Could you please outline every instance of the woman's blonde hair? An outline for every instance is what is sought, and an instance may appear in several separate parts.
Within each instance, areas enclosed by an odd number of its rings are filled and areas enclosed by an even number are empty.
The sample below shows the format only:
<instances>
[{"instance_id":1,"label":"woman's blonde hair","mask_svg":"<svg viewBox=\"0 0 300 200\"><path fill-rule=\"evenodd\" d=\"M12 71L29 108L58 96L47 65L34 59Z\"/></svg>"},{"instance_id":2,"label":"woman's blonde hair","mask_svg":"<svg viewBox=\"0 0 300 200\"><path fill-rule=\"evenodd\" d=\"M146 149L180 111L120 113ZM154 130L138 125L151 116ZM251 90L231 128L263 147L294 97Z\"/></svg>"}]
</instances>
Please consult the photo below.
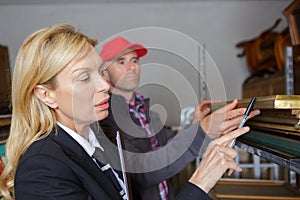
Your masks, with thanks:
<instances>
[{"instance_id":1,"label":"woman's blonde hair","mask_svg":"<svg viewBox=\"0 0 300 200\"><path fill-rule=\"evenodd\" d=\"M6 151L7 163L4 170L1 175L0 180L0 190L5 199L14 199L13 191L15 174L18 163L21 157L32 143L49 135L56 123L56 117L53 110L37 98L34 94L34 90L37 85L42 85L51 89L56 88L56 82L55 77L60 71L74 59L78 59L87 54L91 45L94 46L98 43L77 31L72 26L65 24L60 24L40 30L34 33L25 40L20 49L17 55L14 68L12 86L12 113L10 133L6 145Z\"/></svg>"}]
</instances>

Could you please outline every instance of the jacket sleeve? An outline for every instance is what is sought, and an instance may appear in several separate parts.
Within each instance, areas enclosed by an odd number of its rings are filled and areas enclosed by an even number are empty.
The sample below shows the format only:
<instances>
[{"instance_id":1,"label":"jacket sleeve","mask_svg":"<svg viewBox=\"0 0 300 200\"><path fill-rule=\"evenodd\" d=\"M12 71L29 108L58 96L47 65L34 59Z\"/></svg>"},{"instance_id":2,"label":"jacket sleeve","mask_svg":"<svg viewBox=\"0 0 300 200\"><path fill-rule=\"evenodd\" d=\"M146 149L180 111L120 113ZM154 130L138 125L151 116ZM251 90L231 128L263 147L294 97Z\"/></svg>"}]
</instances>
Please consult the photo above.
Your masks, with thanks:
<instances>
[{"instance_id":1,"label":"jacket sleeve","mask_svg":"<svg viewBox=\"0 0 300 200\"><path fill-rule=\"evenodd\" d=\"M194 200L211 200L211 199L207 193L206 193L198 187L194 185L191 183L187 183L180 191L178 195L176 196L175 200L187 200L185 199Z\"/></svg>"},{"instance_id":2,"label":"jacket sleeve","mask_svg":"<svg viewBox=\"0 0 300 200\"><path fill-rule=\"evenodd\" d=\"M23 200L41 200L39 199L48 200L92 200L92 197L80 186L81 184L68 167L62 162L52 157L48 156L41 155L37 155L28 158L22 161L18 167L15 178L15 194L16 200L22 199Z\"/></svg>"},{"instance_id":3,"label":"jacket sleeve","mask_svg":"<svg viewBox=\"0 0 300 200\"><path fill-rule=\"evenodd\" d=\"M211 140L204 132L201 128L198 123L185 130L184 130L177 134L165 145L156 150L144 153L132 153L134 152L138 152L132 141L128 141L124 140L126 147L127 152L126 155L127 163L127 167L128 171L132 173L131 175L132 179L142 187L148 187L149 185L156 184L171 177L175 175L179 172L188 164L192 161L203 152L204 152L208 144Z\"/></svg>"}]
</instances>

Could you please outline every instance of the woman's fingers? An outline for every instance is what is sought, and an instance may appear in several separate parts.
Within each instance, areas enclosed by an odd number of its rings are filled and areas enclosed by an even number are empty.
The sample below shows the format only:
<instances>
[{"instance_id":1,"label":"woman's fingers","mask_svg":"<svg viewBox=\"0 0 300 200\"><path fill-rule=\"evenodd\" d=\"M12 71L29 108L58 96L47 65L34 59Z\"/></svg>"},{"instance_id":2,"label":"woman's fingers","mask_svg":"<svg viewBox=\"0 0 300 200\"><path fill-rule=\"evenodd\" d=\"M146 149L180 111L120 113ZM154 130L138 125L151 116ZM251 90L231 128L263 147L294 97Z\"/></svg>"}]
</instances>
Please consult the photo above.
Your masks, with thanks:
<instances>
[{"instance_id":1,"label":"woman's fingers","mask_svg":"<svg viewBox=\"0 0 300 200\"><path fill-rule=\"evenodd\" d=\"M217 144L221 145L225 145L232 141L234 139L244 134L250 130L251 129L247 126L245 127L243 127L230 132L227 134L226 134L215 140L217 143Z\"/></svg>"},{"instance_id":2,"label":"woman's fingers","mask_svg":"<svg viewBox=\"0 0 300 200\"><path fill-rule=\"evenodd\" d=\"M225 134L237 128L241 122L244 115L245 114L240 114L240 112L235 112L233 115L232 113L237 110L233 110L231 114L231 118L227 118L229 119L224 121L222 133ZM260 114L260 110L256 110L258 109L251 111L248 117L247 116L247 120L251 118Z\"/></svg>"},{"instance_id":3,"label":"woman's fingers","mask_svg":"<svg viewBox=\"0 0 300 200\"><path fill-rule=\"evenodd\" d=\"M236 99L231 103L230 103L206 116L201 120L200 119L200 124L202 128L209 137L213 139L217 138L234 130L238 127L241 122L245 112L246 108L235 108L237 105L238 101ZM258 109L251 111L247 119L249 119L261 113ZM194 119L198 119L201 117L195 117L194 115Z\"/></svg>"},{"instance_id":4,"label":"woman's fingers","mask_svg":"<svg viewBox=\"0 0 300 200\"><path fill-rule=\"evenodd\" d=\"M228 167L229 171L228 169L227 174L228 176L232 176L230 175L232 174L234 170L240 172L242 171L242 168L237 165L234 161L227 161L229 162Z\"/></svg>"},{"instance_id":5,"label":"woman's fingers","mask_svg":"<svg viewBox=\"0 0 300 200\"><path fill-rule=\"evenodd\" d=\"M241 171L242 169L234 162L234 158L237 154L237 153L234 149L224 146L218 144L214 144L210 146L212 147L206 150L206 156L203 157L199 165L196 170L192 176L189 180L192 183L203 189L205 192L209 192L209 191L223 175L229 168L230 175L231 174L233 170Z\"/></svg>"},{"instance_id":6,"label":"woman's fingers","mask_svg":"<svg viewBox=\"0 0 300 200\"><path fill-rule=\"evenodd\" d=\"M232 109L236 108L237 104L238 104L238 100L236 99L234 99L233 102L232 102L228 104L227 104L221 108L215 111L218 113L225 113L230 110L234 110Z\"/></svg>"}]
</instances>

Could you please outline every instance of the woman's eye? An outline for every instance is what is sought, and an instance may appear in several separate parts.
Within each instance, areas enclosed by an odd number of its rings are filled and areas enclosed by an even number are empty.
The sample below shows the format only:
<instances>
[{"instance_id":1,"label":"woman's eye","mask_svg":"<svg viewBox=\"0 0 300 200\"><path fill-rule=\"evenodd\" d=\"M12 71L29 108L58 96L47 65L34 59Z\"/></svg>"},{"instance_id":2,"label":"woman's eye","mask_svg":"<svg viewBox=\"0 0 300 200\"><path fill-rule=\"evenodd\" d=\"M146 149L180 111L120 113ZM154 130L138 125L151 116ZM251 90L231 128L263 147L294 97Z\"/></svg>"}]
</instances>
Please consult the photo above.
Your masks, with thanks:
<instances>
[{"instance_id":1,"label":"woman's eye","mask_svg":"<svg viewBox=\"0 0 300 200\"><path fill-rule=\"evenodd\" d=\"M84 82L88 81L89 79L89 77L87 76L83 77L81 77L80 76L79 81Z\"/></svg>"}]
</instances>

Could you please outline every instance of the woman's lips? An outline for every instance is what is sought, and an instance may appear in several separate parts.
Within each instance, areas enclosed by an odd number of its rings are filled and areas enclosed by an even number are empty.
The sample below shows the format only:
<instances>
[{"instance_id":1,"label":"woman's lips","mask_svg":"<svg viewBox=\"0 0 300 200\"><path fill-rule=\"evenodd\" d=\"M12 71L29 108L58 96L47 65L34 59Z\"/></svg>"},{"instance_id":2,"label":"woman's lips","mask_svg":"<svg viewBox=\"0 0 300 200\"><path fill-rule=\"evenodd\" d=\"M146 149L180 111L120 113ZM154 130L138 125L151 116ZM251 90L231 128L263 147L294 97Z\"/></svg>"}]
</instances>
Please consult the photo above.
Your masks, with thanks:
<instances>
[{"instance_id":1,"label":"woman's lips","mask_svg":"<svg viewBox=\"0 0 300 200\"><path fill-rule=\"evenodd\" d=\"M102 109L110 107L109 106L109 98L106 99L101 102L97 104L96 105L97 108L102 108Z\"/></svg>"}]
</instances>

